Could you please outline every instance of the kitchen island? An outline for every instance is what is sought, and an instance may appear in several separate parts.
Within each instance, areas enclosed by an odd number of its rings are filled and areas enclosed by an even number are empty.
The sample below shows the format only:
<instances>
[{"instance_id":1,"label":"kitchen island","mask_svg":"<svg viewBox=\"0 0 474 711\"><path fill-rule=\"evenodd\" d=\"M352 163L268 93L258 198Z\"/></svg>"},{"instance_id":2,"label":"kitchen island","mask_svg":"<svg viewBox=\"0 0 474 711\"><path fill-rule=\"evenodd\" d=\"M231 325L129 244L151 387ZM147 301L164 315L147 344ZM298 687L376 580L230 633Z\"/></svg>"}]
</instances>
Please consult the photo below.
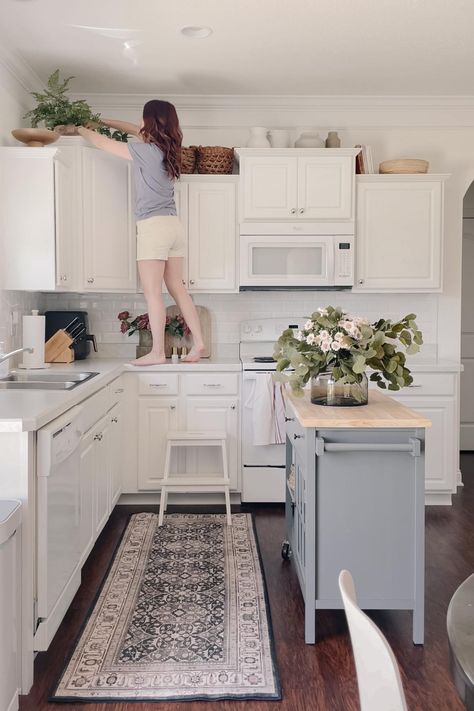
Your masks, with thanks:
<instances>
[{"instance_id":1,"label":"kitchen island","mask_svg":"<svg viewBox=\"0 0 474 711\"><path fill-rule=\"evenodd\" d=\"M425 429L432 425L429 420L382 393L370 391L369 404L361 407L329 407L312 405L308 391L302 398L286 392L286 468L287 480L286 513L287 540L282 544L282 555L294 561L305 603L305 642L314 643L316 639L316 609L340 609L343 605L338 588L339 570L348 569L354 577L360 606L364 609L413 609L413 640L416 645L424 642L424 455Z\"/></svg>"}]
</instances>

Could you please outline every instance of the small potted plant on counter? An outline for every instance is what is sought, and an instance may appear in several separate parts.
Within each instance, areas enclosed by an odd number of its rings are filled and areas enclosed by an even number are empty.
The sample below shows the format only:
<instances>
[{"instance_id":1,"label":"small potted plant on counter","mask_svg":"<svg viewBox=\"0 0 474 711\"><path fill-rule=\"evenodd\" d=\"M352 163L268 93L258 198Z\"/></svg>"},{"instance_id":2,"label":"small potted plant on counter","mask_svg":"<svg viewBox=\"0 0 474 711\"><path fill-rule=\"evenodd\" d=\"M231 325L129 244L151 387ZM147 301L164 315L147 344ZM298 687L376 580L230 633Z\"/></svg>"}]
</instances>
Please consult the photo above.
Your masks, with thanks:
<instances>
[{"instance_id":1,"label":"small potted plant on counter","mask_svg":"<svg viewBox=\"0 0 474 711\"><path fill-rule=\"evenodd\" d=\"M136 350L136 357L138 358L150 352L152 348L152 337L150 326L148 313L141 314L132 319L128 311L123 311L118 314L118 318L121 322L120 329L123 334L127 333L130 336L138 331L139 337L139 344ZM182 315L179 313L173 316L167 316L165 324L165 333L168 337L165 343L165 351L166 357L170 357L172 352L173 347L182 347L184 345L184 339L190 334L190 330L185 321Z\"/></svg>"},{"instance_id":2,"label":"small potted plant on counter","mask_svg":"<svg viewBox=\"0 0 474 711\"><path fill-rule=\"evenodd\" d=\"M368 384L366 371L371 369L370 380L382 388L394 391L411 384L413 379L407 366L405 353L409 355L416 353L423 342L422 335L417 326L414 314L409 314L397 322L382 318L373 323L362 317L350 315L339 307L329 307L317 309L305 324L303 329L295 332L291 329L285 330L276 343L274 357L277 362L276 379L289 384L294 394L301 395L306 384L311 380L311 400L314 404L334 406L351 406L368 404ZM399 349L400 344L405 351Z\"/></svg>"}]
</instances>

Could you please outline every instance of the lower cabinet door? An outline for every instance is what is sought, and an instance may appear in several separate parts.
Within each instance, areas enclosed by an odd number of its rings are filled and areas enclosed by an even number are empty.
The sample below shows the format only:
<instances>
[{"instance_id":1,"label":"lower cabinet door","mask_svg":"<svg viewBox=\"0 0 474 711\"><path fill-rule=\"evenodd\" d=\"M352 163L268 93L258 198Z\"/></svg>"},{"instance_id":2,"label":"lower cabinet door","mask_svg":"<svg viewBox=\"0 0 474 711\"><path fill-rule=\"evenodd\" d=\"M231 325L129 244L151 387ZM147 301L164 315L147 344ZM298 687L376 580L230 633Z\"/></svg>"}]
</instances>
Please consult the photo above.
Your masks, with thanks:
<instances>
[{"instance_id":1,"label":"lower cabinet door","mask_svg":"<svg viewBox=\"0 0 474 711\"><path fill-rule=\"evenodd\" d=\"M108 414L110 423L110 433L108 445L109 453L109 491L110 495L109 508L109 513L113 509L121 493L122 487L122 459L121 450L124 446L123 435L123 418L122 405L118 402Z\"/></svg>"},{"instance_id":2,"label":"lower cabinet door","mask_svg":"<svg viewBox=\"0 0 474 711\"><path fill-rule=\"evenodd\" d=\"M82 439L80 455L80 530L81 552L81 563L83 563L89 554L94 544L95 538L94 513L94 484L96 476L97 463L96 462L97 454L95 437L96 433L94 428Z\"/></svg>"},{"instance_id":3,"label":"lower cabinet door","mask_svg":"<svg viewBox=\"0 0 474 711\"><path fill-rule=\"evenodd\" d=\"M163 475L166 445L166 437L168 430L178 430L178 398L144 397L139 399L138 416L138 490L156 490L160 488ZM171 461L172 471L176 471L176 462L174 457Z\"/></svg>"},{"instance_id":4,"label":"lower cabinet door","mask_svg":"<svg viewBox=\"0 0 474 711\"><path fill-rule=\"evenodd\" d=\"M108 519L109 513L109 473L110 469L109 456L110 430L110 420L108 414L94 427L95 435L94 439L96 446L96 465L94 483L94 517L95 539L98 536Z\"/></svg>"},{"instance_id":5,"label":"lower cabinet door","mask_svg":"<svg viewBox=\"0 0 474 711\"><path fill-rule=\"evenodd\" d=\"M188 397L185 404L186 430L207 431L225 430L227 437L227 452L229 473L232 489L238 489L238 434L239 411L237 398L211 397L198 398ZM191 475L212 475L222 472L222 459L220 449L216 447L198 447L186 449L186 474Z\"/></svg>"},{"instance_id":6,"label":"lower cabinet door","mask_svg":"<svg viewBox=\"0 0 474 711\"><path fill-rule=\"evenodd\" d=\"M456 487L457 471L455 446L456 442L455 423L455 404L453 399L430 399L401 396L397 396L397 400L406 406L418 412L431 420L432 426L426 429L425 460L425 491L434 493L441 492L451 493L455 491Z\"/></svg>"}]
</instances>

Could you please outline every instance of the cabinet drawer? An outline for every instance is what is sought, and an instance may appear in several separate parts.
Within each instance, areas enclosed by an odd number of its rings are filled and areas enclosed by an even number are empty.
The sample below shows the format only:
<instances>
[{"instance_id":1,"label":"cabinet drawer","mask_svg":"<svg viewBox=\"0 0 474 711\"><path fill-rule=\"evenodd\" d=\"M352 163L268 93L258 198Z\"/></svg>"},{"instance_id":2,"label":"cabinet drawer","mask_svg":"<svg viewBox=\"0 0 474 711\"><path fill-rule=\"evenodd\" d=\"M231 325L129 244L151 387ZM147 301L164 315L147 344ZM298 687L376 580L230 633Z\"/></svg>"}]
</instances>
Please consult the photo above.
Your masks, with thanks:
<instances>
[{"instance_id":1,"label":"cabinet drawer","mask_svg":"<svg viewBox=\"0 0 474 711\"><path fill-rule=\"evenodd\" d=\"M162 395L178 394L178 375L176 374L152 373L154 374L142 374L138 376L138 391L140 395Z\"/></svg>"},{"instance_id":2,"label":"cabinet drawer","mask_svg":"<svg viewBox=\"0 0 474 711\"><path fill-rule=\"evenodd\" d=\"M238 394L239 376L237 373L201 373L197 374L191 374L183 376L184 392L189 395L221 395L227 395Z\"/></svg>"},{"instance_id":3,"label":"cabinet drawer","mask_svg":"<svg viewBox=\"0 0 474 711\"><path fill-rule=\"evenodd\" d=\"M286 418L285 422L287 435L294 449L302 455L304 454L304 443L306 435L305 429L300 425L291 408L287 407L286 412Z\"/></svg>"},{"instance_id":4,"label":"cabinet drawer","mask_svg":"<svg viewBox=\"0 0 474 711\"><path fill-rule=\"evenodd\" d=\"M123 377L119 377L113 381L109 384L108 388L110 395L110 407L113 407L117 403L123 401L125 393L125 383Z\"/></svg>"},{"instance_id":5,"label":"cabinet drawer","mask_svg":"<svg viewBox=\"0 0 474 711\"><path fill-rule=\"evenodd\" d=\"M394 394L414 396L423 395L423 396L436 395L452 395L455 391L455 375L452 373L420 373L412 372L413 384Z\"/></svg>"}]
</instances>

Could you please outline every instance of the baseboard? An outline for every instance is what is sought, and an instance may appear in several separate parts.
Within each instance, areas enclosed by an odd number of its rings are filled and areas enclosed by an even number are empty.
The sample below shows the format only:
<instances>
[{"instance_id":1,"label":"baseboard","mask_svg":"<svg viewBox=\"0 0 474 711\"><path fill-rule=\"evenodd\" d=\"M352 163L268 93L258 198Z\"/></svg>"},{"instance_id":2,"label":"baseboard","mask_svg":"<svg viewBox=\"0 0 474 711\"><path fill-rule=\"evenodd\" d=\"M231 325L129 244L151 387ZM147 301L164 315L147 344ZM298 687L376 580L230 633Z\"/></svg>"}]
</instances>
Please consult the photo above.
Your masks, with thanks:
<instances>
[{"instance_id":1,"label":"baseboard","mask_svg":"<svg viewBox=\"0 0 474 711\"><path fill-rule=\"evenodd\" d=\"M439 492L441 493L425 493L425 505L435 505L452 506L452 493Z\"/></svg>"},{"instance_id":2,"label":"baseboard","mask_svg":"<svg viewBox=\"0 0 474 711\"><path fill-rule=\"evenodd\" d=\"M19 693L19 692L18 688L15 692L13 697L11 701L6 710L7 711L18 711L19 705L19 697L18 699Z\"/></svg>"},{"instance_id":3,"label":"baseboard","mask_svg":"<svg viewBox=\"0 0 474 711\"><path fill-rule=\"evenodd\" d=\"M169 505L224 505L224 499L222 494L175 494L170 493L168 499ZM142 504L149 505L159 505L160 499L159 493L135 493L131 494L122 494L117 502L117 505L138 505ZM231 504L239 505L241 502L241 497L240 493L230 493Z\"/></svg>"}]
</instances>

